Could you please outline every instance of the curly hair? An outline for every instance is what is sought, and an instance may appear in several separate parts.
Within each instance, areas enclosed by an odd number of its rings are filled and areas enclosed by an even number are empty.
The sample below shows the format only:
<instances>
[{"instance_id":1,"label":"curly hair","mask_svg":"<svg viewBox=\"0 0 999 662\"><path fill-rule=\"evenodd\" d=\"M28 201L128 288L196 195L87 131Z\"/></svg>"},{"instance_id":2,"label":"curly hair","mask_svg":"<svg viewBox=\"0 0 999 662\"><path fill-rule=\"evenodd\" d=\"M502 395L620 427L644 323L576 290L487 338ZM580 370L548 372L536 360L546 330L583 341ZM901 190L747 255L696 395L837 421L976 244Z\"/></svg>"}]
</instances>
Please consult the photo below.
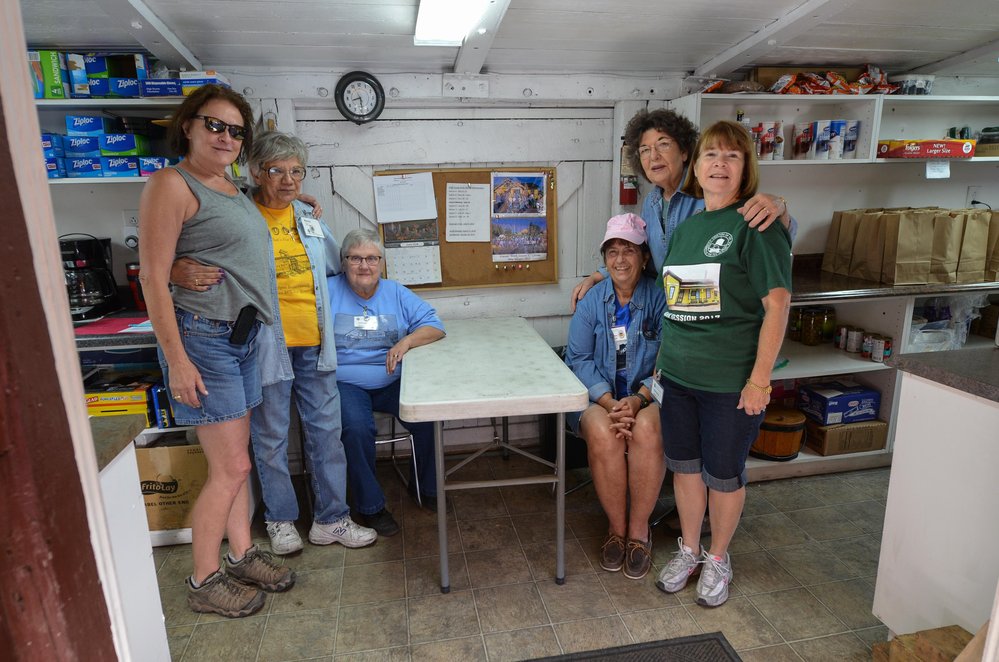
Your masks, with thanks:
<instances>
[{"instance_id":1,"label":"curly hair","mask_svg":"<svg viewBox=\"0 0 999 662\"><path fill-rule=\"evenodd\" d=\"M638 154L638 150L641 139L645 132L651 129L660 131L670 136L687 156L684 161L685 166L693 154L698 137L698 129L690 120L671 109L658 109L652 111L642 110L635 114L629 121L626 127L624 137L624 144L628 162L634 172L639 173L648 181L645 171Z\"/></svg>"},{"instance_id":2,"label":"curly hair","mask_svg":"<svg viewBox=\"0 0 999 662\"><path fill-rule=\"evenodd\" d=\"M198 115L201 108L209 102L217 99L229 102L238 110L243 120L243 125L246 131L245 137L241 142L240 160L250 153L253 145L253 113L251 107L243 96L229 88L214 84L209 84L196 89L191 95L187 97L171 118L171 122L167 134L169 147L179 156L186 156L190 148L190 143L184 131L184 126L194 115Z\"/></svg>"},{"instance_id":3,"label":"curly hair","mask_svg":"<svg viewBox=\"0 0 999 662\"><path fill-rule=\"evenodd\" d=\"M705 130L697 143L682 191L687 194L697 198L704 198L703 190L696 178L695 169L701 151L710 148L741 151L743 156L743 168L738 196L740 200L749 199L757 193L759 183L758 164L753 140L743 125L729 120L723 120L713 124Z\"/></svg>"}]
</instances>

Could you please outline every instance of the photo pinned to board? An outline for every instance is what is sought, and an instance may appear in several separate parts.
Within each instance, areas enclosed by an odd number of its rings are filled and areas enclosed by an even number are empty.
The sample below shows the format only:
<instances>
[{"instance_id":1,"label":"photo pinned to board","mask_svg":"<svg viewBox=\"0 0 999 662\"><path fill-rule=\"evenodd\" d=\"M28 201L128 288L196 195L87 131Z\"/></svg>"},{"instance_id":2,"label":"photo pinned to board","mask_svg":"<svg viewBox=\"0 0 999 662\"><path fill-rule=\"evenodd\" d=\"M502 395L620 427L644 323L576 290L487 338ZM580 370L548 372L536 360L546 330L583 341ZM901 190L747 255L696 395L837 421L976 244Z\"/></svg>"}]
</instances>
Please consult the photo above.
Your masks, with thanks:
<instances>
[{"instance_id":1,"label":"photo pinned to board","mask_svg":"<svg viewBox=\"0 0 999 662\"><path fill-rule=\"evenodd\" d=\"M547 208L546 174L542 172L533 173L494 172L491 176L492 206L492 216L497 217L538 216L545 217Z\"/></svg>"},{"instance_id":2,"label":"photo pinned to board","mask_svg":"<svg viewBox=\"0 0 999 662\"><path fill-rule=\"evenodd\" d=\"M547 220L545 216L522 217L503 217L493 216L491 220L491 245L493 262L521 262L546 260L548 253L548 237Z\"/></svg>"}]
</instances>

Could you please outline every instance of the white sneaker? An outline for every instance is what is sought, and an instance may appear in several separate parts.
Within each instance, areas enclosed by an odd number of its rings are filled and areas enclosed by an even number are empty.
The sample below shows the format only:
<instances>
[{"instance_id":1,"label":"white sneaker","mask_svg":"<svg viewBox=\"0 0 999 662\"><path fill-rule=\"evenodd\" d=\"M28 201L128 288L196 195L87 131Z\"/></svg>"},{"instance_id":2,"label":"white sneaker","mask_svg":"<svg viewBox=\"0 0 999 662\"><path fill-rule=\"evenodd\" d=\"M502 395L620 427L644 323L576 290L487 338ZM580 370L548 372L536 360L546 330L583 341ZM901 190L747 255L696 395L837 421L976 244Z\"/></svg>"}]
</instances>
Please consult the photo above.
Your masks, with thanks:
<instances>
[{"instance_id":1,"label":"white sneaker","mask_svg":"<svg viewBox=\"0 0 999 662\"><path fill-rule=\"evenodd\" d=\"M656 585L659 589L667 593L676 593L685 587L690 577L698 571L701 562L695 555L694 550L684 545L682 537L677 539L678 545L678 551L674 553L673 559L662 570L657 578Z\"/></svg>"},{"instance_id":2,"label":"white sneaker","mask_svg":"<svg viewBox=\"0 0 999 662\"><path fill-rule=\"evenodd\" d=\"M314 522L309 533L309 542L318 545L327 545L337 542L346 547L353 548L365 547L375 542L378 535L374 529L362 526L354 522L348 514L340 519L328 525Z\"/></svg>"},{"instance_id":3,"label":"white sneaker","mask_svg":"<svg viewBox=\"0 0 999 662\"><path fill-rule=\"evenodd\" d=\"M727 601L729 594L729 588L733 575L729 553L723 558L714 556L704 551L701 558L703 568L696 589L697 597L696 602L702 606L717 607Z\"/></svg>"},{"instance_id":4,"label":"white sneaker","mask_svg":"<svg viewBox=\"0 0 999 662\"><path fill-rule=\"evenodd\" d=\"M277 521L273 522L265 522L267 532L270 538L271 549L274 554L281 555L287 555L302 550L304 545L294 523L290 521Z\"/></svg>"}]
</instances>

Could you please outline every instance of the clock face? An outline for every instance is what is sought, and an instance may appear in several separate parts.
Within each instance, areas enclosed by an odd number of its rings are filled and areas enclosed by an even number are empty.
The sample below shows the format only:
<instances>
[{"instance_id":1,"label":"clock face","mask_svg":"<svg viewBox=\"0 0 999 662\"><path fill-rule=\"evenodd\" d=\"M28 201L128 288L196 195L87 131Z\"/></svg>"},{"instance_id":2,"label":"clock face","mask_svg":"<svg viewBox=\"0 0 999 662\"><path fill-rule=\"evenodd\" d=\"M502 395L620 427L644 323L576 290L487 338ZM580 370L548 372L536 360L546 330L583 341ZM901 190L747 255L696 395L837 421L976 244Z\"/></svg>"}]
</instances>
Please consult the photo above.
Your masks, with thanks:
<instances>
[{"instance_id":1,"label":"clock face","mask_svg":"<svg viewBox=\"0 0 999 662\"><path fill-rule=\"evenodd\" d=\"M347 119L359 124L371 121L377 118L384 108L385 96L382 86L374 76L362 71L356 71L343 75L337 84L334 99L338 109Z\"/></svg>"}]
</instances>

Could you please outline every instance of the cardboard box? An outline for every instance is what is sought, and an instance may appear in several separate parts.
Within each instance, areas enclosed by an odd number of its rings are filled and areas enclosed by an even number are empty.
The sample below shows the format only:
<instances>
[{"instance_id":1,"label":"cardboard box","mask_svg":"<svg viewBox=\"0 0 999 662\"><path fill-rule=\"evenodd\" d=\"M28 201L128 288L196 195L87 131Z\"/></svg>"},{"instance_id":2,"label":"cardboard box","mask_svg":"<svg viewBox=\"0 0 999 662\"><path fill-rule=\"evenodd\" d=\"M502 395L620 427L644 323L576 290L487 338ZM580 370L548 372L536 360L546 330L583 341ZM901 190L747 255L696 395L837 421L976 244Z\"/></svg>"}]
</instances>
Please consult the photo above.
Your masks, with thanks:
<instances>
[{"instance_id":1,"label":"cardboard box","mask_svg":"<svg viewBox=\"0 0 999 662\"><path fill-rule=\"evenodd\" d=\"M136 449L140 484L145 504L148 524L151 531L190 528L193 506L207 478L207 465L201 446L195 445L153 446Z\"/></svg>"},{"instance_id":2,"label":"cardboard box","mask_svg":"<svg viewBox=\"0 0 999 662\"><path fill-rule=\"evenodd\" d=\"M108 133L98 137L100 153L101 156L145 156L149 154L149 146L147 138L141 135L133 134Z\"/></svg>"},{"instance_id":3,"label":"cardboard box","mask_svg":"<svg viewBox=\"0 0 999 662\"><path fill-rule=\"evenodd\" d=\"M829 425L820 425L812 421L806 421L806 446L824 456L884 449L886 442L888 425L885 421L873 420L871 421Z\"/></svg>"},{"instance_id":4,"label":"cardboard box","mask_svg":"<svg viewBox=\"0 0 999 662\"><path fill-rule=\"evenodd\" d=\"M103 172L100 157L88 157L86 158L66 158L65 160L67 175L70 178L94 178L103 177Z\"/></svg>"},{"instance_id":5,"label":"cardboard box","mask_svg":"<svg viewBox=\"0 0 999 662\"><path fill-rule=\"evenodd\" d=\"M91 95L85 64L84 54L68 53L65 56L71 97L76 98L89 98Z\"/></svg>"},{"instance_id":6,"label":"cardboard box","mask_svg":"<svg viewBox=\"0 0 999 662\"><path fill-rule=\"evenodd\" d=\"M975 156L980 157L999 157L999 143L985 143L977 142L975 150Z\"/></svg>"},{"instance_id":7,"label":"cardboard box","mask_svg":"<svg viewBox=\"0 0 999 662\"><path fill-rule=\"evenodd\" d=\"M116 156L114 157L101 157L102 170L104 178L121 177L139 177L138 157L130 156Z\"/></svg>"},{"instance_id":8,"label":"cardboard box","mask_svg":"<svg viewBox=\"0 0 999 662\"><path fill-rule=\"evenodd\" d=\"M88 406L88 415L96 417L129 415L142 414L145 418L145 424L148 428L154 426L156 423L149 405L145 403L129 403L131 404L111 405L100 405Z\"/></svg>"},{"instance_id":9,"label":"cardboard box","mask_svg":"<svg viewBox=\"0 0 999 662\"><path fill-rule=\"evenodd\" d=\"M124 372L102 370L85 381L85 395L87 407L94 406L137 404L148 404L151 400L150 396L153 385L161 380L161 376L146 371Z\"/></svg>"},{"instance_id":10,"label":"cardboard box","mask_svg":"<svg viewBox=\"0 0 999 662\"><path fill-rule=\"evenodd\" d=\"M878 158L970 158L975 156L976 140L945 139L936 140L878 140Z\"/></svg>"},{"instance_id":11,"label":"cardboard box","mask_svg":"<svg viewBox=\"0 0 999 662\"><path fill-rule=\"evenodd\" d=\"M802 386L799 390L799 409L809 417L823 425L858 422L876 419L878 417L880 402L880 392L850 381L842 381L824 382Z\"/></svg>"},{"instance_id":12,"label":"cardboard box","mask_svg":"<svg viewBox=\"0 0 999 662\"><path fill-rule=\"evenodd\" d=\"M58 99L70 99L70 89L65 58L63 54L58 51L28 51L27 57L32 80L35 98Z\"/></svg>"},{"instance_id":13,"label":"cardboard box","mask_svg":"<svg viewBox=\"0 0 999 662\"><path fill-rule=\"evenodd\" d=\"M64 136L62 142L66 158L77 158L100 157L101 155L99 136Z\"/></svg>"},{"instance_id":14,"label":"cardboard box","mask_svg":"<svg viewBox=\"0 0 999 662\"><path fill-rule=\"evenodd\" d=\"M105 133L113 133L117 127L117 123L113 119L100 116L89 116L67 115L65 119L67 134L71 136L99 136Z\"/></svg>"},{"instance_id":15,"label":"cardboard box","mask_svg":"<svg viewBox=\"0 0 999 662\"><path fill-rule=\"evenodd\" d=\"M211 76L202 78L187 78L180 81L182 85L182 92L184 96L188 96L202 86L210 84L216 84L225 87L231 87L225 77Z\"/></svg>"},{"instance_id":16,"label":"cardboard box","mask_svg":"<svg viewBox=\"0 0 999 662\"><path fill-rule=\"evenodd\" d=\"M182 81L178 79L147 79L139 82L141 96L147 97L183 96Z\"/></svg>"}]
</instances>

